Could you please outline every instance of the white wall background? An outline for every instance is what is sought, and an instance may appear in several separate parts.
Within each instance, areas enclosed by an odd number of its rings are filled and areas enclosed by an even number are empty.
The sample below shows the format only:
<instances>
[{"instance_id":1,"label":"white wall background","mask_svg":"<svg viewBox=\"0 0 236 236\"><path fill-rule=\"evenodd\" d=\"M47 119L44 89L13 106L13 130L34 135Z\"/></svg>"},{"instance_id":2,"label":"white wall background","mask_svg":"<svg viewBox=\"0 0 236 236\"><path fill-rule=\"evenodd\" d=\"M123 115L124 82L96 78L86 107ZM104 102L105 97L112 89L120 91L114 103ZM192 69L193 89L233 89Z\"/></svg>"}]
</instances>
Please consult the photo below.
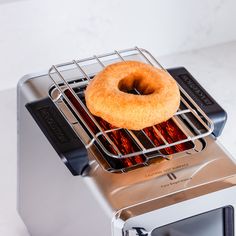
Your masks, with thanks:
<instances>
[{"instance_id":1,"label":"white wall background","mask_svg":"<svg viewBox=\"0 0 236 236\"><path fill-rule=\"evenodd\" d=\"M189 0L83 0L0 0L0 62L1 74L0 81L0 90L15 86L19 78L25 74L45 70L52 64L62 62L73 59L113 50L127 48L137 45L148 49L156 56L182 51L195 49L236 39L236 0L207 0L203 1Z\"/></svg>"}]
</instances>

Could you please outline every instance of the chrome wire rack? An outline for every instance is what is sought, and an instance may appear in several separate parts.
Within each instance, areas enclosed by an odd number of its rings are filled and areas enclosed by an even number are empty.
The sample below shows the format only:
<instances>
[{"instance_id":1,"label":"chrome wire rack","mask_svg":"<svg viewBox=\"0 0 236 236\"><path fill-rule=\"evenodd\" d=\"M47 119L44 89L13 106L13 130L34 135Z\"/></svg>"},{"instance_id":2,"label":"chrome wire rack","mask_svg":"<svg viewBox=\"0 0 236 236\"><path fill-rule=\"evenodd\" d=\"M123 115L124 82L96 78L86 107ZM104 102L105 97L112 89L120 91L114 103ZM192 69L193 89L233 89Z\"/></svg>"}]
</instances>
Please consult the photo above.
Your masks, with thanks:
<instances>
[{"instance_id":1,"label":"chrome wire rack","mask_svg":"<svg viewBox=\"0 0 236 236\"><path fill-rule=\"evenodd\" d=\"M185 135L185 138L176 142L169 143L157 129L155 126L152 127L156 133L163 142L163 145L156 146L145 133L144 130L139 131L154 145L151 147L147 148L134 132L134 131L121 128L116 128L104 130L94 116L90 113L81 97L76 93L75 88L79 88L83 91L92 79L94 75L108 65L118 61L135 60L141 61L166 71L156 59L155 59L147 50L136 47L134 48L117 51L101 55L95 55L91 57L80 60L74 60L70 62L54 65L49 70L48 74L53 83L51 90L56 91L58 95L56 99L51 97L55 103L58 101L65 101L72 111L71 116L73 116L73 123L62 113L68 121L76 133L84 143L85 147L88 149L96 143L108 155L114 158L125 158L143 155L191 141L192 142L205 137L211 134L214 128L214 124L209 118L180 85L179 87L182 95L181 100L182 107L179 109L171 119ZM123 130L130 135L137 146L139 150L136 150L129 153L123 154L114 142L109 136L109 132L115 132L120 130ZM81 114L68 96L67 90L70 93L86 114L96 127L97 132L94 132L88 124L88 122ZM80 123L86 128L88 134L87 139L83 138L80 131L74 127ZM112 147L116 154L110 152L101 141L102 136ZM197 123L201 125L201 129L187 117L190 113ZM184 119L188 124L186 126L180 121ZM186 127L190 127L195 132L189 131ZM73 71L72 75L68 72Z\"/></svg>"}]
</instances>

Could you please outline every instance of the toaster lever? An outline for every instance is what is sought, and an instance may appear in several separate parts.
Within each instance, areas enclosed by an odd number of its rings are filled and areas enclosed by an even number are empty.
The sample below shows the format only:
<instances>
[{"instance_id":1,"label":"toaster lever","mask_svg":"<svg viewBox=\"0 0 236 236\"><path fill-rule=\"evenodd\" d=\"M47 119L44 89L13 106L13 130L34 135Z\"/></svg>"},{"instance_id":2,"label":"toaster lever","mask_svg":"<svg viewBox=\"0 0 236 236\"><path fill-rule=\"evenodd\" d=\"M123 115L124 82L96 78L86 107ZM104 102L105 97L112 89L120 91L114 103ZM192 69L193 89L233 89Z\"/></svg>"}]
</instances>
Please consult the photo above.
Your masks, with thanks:
<instances>
[{"instance_id":1,"label":"toaster lever","mask_svg":"<svg viewBox=\"0 0 236 236\"><path fill-rule=\"evenodd\" d=\"M47 138L56 151L73 175L83 175L86 171L89 166L89 163L87 151L84 145L80 139L75 133L71 127L57 108L53 101L49 97L44 99L26 104L26 107L38 125L41 130Z\"/></svg>"}]
</instances>

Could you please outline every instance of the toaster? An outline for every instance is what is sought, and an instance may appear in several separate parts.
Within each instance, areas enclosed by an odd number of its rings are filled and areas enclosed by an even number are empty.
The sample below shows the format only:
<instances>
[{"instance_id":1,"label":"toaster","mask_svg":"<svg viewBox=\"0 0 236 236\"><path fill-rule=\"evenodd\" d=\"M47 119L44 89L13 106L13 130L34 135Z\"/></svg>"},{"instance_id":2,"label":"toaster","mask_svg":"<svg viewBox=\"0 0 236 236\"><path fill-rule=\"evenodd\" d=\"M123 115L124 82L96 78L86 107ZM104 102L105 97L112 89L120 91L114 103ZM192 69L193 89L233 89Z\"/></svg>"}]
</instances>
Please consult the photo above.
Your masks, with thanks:
<instances>
[{"instance_id":1,"label":"toaster","mask_svg":"<svg viewBox=\"0 0 236 236\"><path fill-rule=\"evenodd\" d=\"M228 115L224 110L184 67L165 69L147 50L136 47L130 49L122 50L54 65L45 73L26 75L19 81L17 90L18 142L18 190L17 199L18 211L31 236L72 236L79 235L88 236L92 235L107 236L200 236L235 236L236 178L236 166L233 159L217 140L223 129ZM181 103L179 109L171 119L160 124L137 131L115 127L98 117L93 116L86 107L84 92L87 86L96 74L109 64L127 60L141 61L166 71L177 81L181 94ZM136 87L129 92L139 95Z\"/></svg>"}]
</instances>

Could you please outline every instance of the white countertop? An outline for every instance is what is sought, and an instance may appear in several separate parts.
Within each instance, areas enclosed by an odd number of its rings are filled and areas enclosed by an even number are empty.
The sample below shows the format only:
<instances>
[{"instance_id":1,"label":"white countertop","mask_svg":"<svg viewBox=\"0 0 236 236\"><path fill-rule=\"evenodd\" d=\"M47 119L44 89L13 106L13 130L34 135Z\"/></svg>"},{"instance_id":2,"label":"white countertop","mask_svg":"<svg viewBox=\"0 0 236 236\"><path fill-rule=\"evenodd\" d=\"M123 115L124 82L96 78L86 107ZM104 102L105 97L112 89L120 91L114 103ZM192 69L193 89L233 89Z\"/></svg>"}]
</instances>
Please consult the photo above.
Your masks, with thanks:
<instances>
[{"instance_id":1,"label":"white countertop","mask_svg":"<svg viewBox=\"0 0 236 236\"><path fill-rule=\"evenodd\" d=\"M200 83L219 103L228 113L228 121L221 137L219 138L226 148L236 157L236 139L234 135L235 131L236 111L236 75L235 71L236 53L236 41L234 42L220 45L200 50L157 58L166 68L182 66L186 67ZM0 106L2 111L0 118L0 142L1 144L0 167L0 235L9 236L28 236L27 230L20 219L15 209L16 209L16 88L0 92ZM153 52L154 56L159 54Z\"/></svg>"}]
</instances>

